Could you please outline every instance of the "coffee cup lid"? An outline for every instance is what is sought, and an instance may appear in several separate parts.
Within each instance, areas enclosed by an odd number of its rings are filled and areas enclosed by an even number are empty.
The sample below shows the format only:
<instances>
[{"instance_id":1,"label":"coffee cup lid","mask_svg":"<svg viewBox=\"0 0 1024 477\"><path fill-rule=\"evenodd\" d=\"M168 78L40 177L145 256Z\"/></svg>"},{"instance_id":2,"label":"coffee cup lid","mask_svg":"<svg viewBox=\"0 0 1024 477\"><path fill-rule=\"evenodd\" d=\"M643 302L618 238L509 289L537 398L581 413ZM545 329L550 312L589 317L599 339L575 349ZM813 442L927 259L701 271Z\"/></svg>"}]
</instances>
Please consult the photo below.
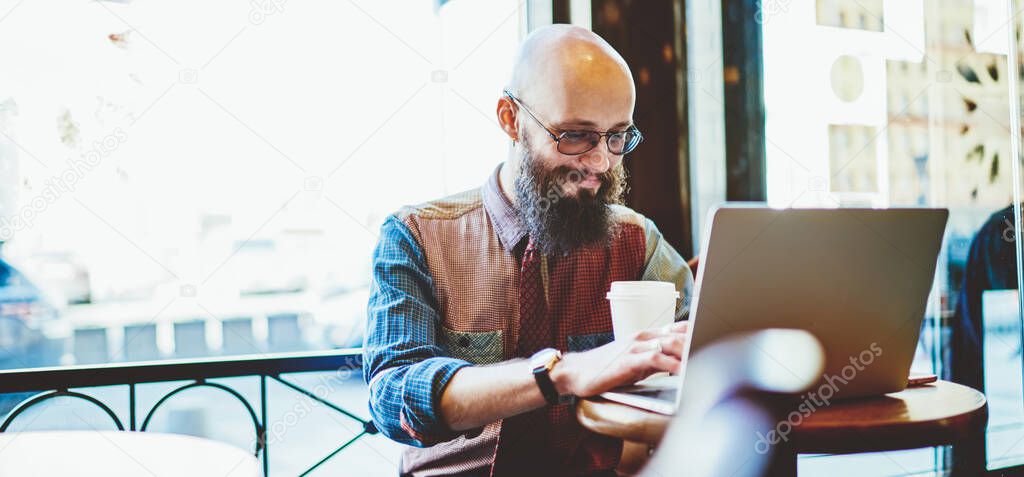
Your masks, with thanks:
<instances>
[{"instance_id":1,"label":"coffee cup lid","mask_svg":"<svg viewBox=\"0 0 1024 477\"><path fill-rule=\"evenodd\" d=\"M612 282L610 289L610 293L619 294L648 294L676 292L675 284L671 282L661 281L620 281Z\"/></svg>"},{"instance_id":2,"label":"coffee cup lid","mask_svg":"<svg viewBox=\"0 0 1024 477\"><path fill-rule=\"evenodd\" d=\"M615 299L638 300L649 299L663 294L662 292L650 293L624 293L608 292L606 295L606 299ZM671 293L665 293L676 299L680 298L679 292L672 291Z\"/></svg>"},{"instance_id":3,"label":"coffee cup lid","mask_svg":"<svg viewBox=\"0 0 1024 477\"><path fill-rule=\"evenodd\" d=\"M642 299L665 294L670 294L678 299L680 295L678 291L676 291L674 283L661 281L617 281L612 283L610 291L606 295L606 299Z\"/></svg>"}]
</instances>

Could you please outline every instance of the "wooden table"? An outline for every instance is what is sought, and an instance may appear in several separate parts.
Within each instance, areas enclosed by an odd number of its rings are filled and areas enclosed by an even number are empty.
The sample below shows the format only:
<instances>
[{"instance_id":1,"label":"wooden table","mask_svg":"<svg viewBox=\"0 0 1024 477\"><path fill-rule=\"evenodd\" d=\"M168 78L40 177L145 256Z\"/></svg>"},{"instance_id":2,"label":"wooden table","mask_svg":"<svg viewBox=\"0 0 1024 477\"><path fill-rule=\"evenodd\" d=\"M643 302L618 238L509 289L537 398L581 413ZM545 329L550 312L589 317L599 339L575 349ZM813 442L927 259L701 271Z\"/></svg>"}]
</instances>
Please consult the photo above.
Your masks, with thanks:
<instances>
[{"instance_id":1,"label":"wooden table","mask_svg":"<svg viewBox=\"0 0 1024 477\"><path fill-rule=\"evenodd\" d=\"M777 459L784 473L795 475L797 453L827 453L838 454L898 450L960 443L983 433L987 419L986 397L972 388L945 381L939 381L932 384L909 388L903 391L876 397L834 401L829 406L819 408L793 429L783 455ZM672 417L597 398L580 400L577 407L577 417L583 426L595 432L653 446L660 442Z\"/></svg>"},{"instance_id":2,"label":"wooden table","mask_svg":"<svg viewBox=\"0 0 1024 477\"><path fill-rule=\"evenodd\" d=\"M259 464L251 453L227 444L189 436L148 432L100 431L48 431L44 432L8 432L0 434L0 475L7 476L174 476L259 477L262 473Z\"/></svg>"}]
</instances>

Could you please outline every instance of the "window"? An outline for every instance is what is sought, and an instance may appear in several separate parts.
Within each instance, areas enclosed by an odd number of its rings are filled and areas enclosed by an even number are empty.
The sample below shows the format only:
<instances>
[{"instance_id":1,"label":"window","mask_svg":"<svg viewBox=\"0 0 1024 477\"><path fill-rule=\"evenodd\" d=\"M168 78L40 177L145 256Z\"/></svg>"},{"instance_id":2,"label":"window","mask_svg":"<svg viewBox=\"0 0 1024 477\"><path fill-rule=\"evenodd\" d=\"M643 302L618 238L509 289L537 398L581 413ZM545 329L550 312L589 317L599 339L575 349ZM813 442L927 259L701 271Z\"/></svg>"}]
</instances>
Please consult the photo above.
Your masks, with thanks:
<instances>
[{"instance_id":1,"label":"window","mask_svg":"<svg viewBox=\"0 0 1024 477\"><path fill-rule=\"evenodd\" d=\"M1015 261L1018 253L1012 220L1014 204L1022 202L1013 188L1016 177L1011 167L1010 89L1004 76L1008 18L1005 3L981 1L884 2L885 26L861 14L860 28L823 23L836 9L858 14L862 1L823 0L795 3L763 26L766 124L769 146L766 157L767 199L772 206L843 207L946 207L951 215L914 368L954 376L967 349L957 336L967 326L958 306L976 302L985 345L973 351L984 357L984 383L990 403L986 455L989 470L1024 464L1024 414L1022 410L1020 316ZM946 448L849 456L806 457L800 463L801 473L839 475L904 475L941 469L948 456ZM861 75L830 75L839 58L857 57L863 66ZM965 268L976 267L1013 280L979 284L972 274L965 283ZM968 257L972 244L983 242L997 252L980 259ZM840 94L854 85L863 92L854 99ZM970 44L963 32L986 32ZM981 364L966 377L981 375ZM831 184L827 189L811 187L821 183ZM880 11L883 1L870 4ZM1002 57L993 53L1002 44Z\"/></svg>"},{"instance_id":2,"label":"window","mask_svg":"<svg viewBox=\"0 0 1024 477\"><path fill-rule=\"evenodd\" d=\"M33 296L26 308L14 299L2 312L15 320L0 326L3 366L14 367L353 346L361 342L371 254L381 221L400 207L478 186L506 155L507 142L492 113L510 68L523 17L520 2L420 1L290 2L282 0L215 2L93 2L62 0L45 4L13 2L0 30L0 132L0 208L5 270L17 271L24 294Z\"/></svg>"}]
</instances>

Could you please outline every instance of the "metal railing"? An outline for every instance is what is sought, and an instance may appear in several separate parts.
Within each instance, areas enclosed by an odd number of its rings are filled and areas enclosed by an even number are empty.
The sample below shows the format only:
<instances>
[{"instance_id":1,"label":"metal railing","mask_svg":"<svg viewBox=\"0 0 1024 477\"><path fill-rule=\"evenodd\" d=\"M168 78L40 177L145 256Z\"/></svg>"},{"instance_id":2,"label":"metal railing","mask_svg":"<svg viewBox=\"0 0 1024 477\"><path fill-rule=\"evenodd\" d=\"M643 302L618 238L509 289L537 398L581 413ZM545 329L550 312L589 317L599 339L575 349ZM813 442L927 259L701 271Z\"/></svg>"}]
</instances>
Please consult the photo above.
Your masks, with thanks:
<instances>
[{"instance_id":1,"label":"metal railing","mask_svg":"<svg viewBox=\"0 0 1024 477\"><path fill-rule=\"evenodd\" d=\"M128 387L128 431L146 431L155 412L166 402L178 393L190 389L204 387L221 391L240 402L252 420L255 433L255 456L262 459L264 475L269 476L269 442L267 438L268 420L268 402L267 389L268 379L279 383L360 424L361 430L299 475L306 475L364 436L379 432L372 423L281 376L289 373L358 370L361 365L361 349L345 349L319 352L281 353L265 355L252 355L223 358L205 358L143 362L37 368L0 371L0 394L32 392L36 394L20 402L7 414L0 425L0 432L5 432L19 415L34 406L57 397L80 399L94 405L105 413L119 430L126 430L126 426L109 406L95 397L71 389L121 385ZM189 381L163 394L152 406L140 410L136 400L136 385L174 381ZM230 386L209 380L216 378L259 376L259 402L254 403Z\"/></svg>"}]
</instances>

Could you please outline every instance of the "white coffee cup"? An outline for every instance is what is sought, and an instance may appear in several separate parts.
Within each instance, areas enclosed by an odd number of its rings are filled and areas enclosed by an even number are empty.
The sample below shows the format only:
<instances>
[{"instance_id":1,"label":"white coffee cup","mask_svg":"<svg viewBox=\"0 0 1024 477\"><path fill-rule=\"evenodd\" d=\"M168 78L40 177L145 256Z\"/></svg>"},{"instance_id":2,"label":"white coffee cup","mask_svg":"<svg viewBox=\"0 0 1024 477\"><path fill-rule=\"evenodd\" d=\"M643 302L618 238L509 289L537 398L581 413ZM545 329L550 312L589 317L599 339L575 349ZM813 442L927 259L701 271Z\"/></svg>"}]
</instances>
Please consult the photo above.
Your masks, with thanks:
<instances>
[{"instance_id":1,"label":"white coffee cup","mask_svg":"<svg viewBox=\"0 0 1024 477\"><path fill-rule=\"evenodd\" d=\"M618 281L612 283L610 291L606 295L610 305L613 329L615 339L630 339L639 331L663 328L673 323L676 315L676 303L680 296L673 282L647 281Z\"/></svg>"}]
</instances>

